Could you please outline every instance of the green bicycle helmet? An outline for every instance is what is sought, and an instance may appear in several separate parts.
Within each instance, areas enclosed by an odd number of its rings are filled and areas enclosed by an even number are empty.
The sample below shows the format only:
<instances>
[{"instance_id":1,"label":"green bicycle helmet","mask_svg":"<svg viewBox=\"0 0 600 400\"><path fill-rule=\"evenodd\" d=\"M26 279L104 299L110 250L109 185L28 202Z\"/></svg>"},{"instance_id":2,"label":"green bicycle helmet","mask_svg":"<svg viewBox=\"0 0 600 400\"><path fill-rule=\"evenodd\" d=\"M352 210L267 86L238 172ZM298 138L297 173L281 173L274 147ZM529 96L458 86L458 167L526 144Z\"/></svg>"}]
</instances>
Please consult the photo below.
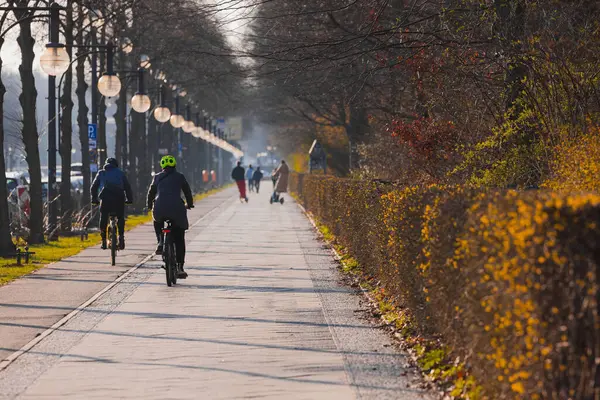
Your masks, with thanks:
<instances>
[{"instance_id":1,"label":"green bicycle helmet","mask_svg":"<svg viewBox=\"0 0 600 400\"><path fill-rule=\"evenodd\" d=\"M176 158L170 155L167 155L162 157L160 162L161 168L165 169L167 167L176 167Z\"/></svg>"}]
</instances>

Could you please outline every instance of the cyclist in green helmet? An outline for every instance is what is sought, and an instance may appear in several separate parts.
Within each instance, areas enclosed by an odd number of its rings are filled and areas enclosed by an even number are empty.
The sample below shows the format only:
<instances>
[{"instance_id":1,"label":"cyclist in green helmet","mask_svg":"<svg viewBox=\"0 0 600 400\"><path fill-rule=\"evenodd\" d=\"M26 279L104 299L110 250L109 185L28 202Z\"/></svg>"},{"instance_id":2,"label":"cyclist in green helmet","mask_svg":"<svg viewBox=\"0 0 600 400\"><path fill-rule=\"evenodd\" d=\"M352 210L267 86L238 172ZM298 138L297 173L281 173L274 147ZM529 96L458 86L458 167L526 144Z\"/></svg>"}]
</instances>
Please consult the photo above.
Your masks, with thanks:
<instances>
[{"instance_id":1,"label":"cyclist in green helmet","mask_svg":"<svg viewBox=\"0 0 600 400\"><path fill-rule=\"evenodd\" d=\"M153 181L149 189L147 199L147 208L152 211L155 231L158 243L156 250L156 254L162 254L163 249L162 236L162 230L164 226L164 222L168 220L172 222L172 231L175 247L176 261L178 264L179 278L183 279L187 278L187 273L182 269L185 261L185 232L189 227L186 206L181 197L182 192L185 197L188 209L193 208L193 196L189 185L183 174L179 173L176 169L176 160L172 155L163 156L160 162L162 171L154 176Z\"/></svg>"}]
</instances>

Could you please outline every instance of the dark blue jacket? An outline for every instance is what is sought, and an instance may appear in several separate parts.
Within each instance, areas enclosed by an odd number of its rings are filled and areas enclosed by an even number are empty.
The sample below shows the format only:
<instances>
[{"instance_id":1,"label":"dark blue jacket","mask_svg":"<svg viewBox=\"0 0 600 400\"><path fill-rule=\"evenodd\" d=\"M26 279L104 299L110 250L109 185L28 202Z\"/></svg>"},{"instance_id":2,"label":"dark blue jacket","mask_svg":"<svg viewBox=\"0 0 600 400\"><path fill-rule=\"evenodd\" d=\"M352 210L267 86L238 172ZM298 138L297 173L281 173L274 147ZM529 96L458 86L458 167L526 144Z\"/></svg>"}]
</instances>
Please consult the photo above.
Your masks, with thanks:
<instances>
[{"instance_id":1,"label":"dark blue jacket","mask_svg":"<svg viewBox=\"0 0 600 400\"><path fill-rule=\"evenodd\" d=\"M102 201L132 201L132 193L130 184L122 170L110 164L106 164L102 170L97 173L91 188L91 194L92 202L98 202L98 199Z\"/></svg>"}]
</instances>

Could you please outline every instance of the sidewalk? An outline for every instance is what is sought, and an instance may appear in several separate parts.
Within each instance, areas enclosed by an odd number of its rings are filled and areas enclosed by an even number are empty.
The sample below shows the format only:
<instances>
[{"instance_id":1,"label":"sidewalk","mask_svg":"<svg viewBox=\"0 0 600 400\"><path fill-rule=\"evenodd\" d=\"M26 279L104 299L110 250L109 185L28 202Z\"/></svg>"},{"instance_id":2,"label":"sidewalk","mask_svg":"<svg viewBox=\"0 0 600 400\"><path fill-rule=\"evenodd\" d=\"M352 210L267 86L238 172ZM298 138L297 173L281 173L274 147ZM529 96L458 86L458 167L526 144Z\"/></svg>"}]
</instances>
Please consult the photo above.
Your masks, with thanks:
<instances>
[{"instance_id":1,"label":"sidewalk","mask_svg":"<svg viewBox=\"0 0 600 400\"><path fill-rule=\"evenodd\" d=\"M50 265L0 288L0 361L17 350L51 326L154 251L156 242L152 225L148 224L136 228L126 233L126 250L118 252L117 266L111 267L109 253L101 250L99 245L85 250L74 256ZM199 202L196 207L190 214L190 221L194 221L222 204L234 194L233 189L228 189Z\"/></svg>"},{"instance_id":2,"label":"sidewalk","mask_svg":"<svg viewBox=\"0 0 600 400\"><path fill-rule=\"evenodd\" d=\"M417 388L406 358L395 350L386 334L376 328L366 319L358 296L340 283L331 255L316 239L311 226L288 195L285 205L269 205L268 194L250 195L250 204L223 201L234 192L229 191L220 200L224 207L196 224L188 231L187 280L172 288L166 287L164 273L156 257L137 270L62 327L19 358L0 374L0 396L28 399L51 398L237 399L242 398L313 399L385 398L413 400L425 398ZM32 303L32 311L47 310L57 316L66 313L62 301ZM141 250L149 232L143 228L130 236ZM23 308L5 306L15 314ZM105 284L110 278L94 279Z\"/></svg>"}]
</instances>

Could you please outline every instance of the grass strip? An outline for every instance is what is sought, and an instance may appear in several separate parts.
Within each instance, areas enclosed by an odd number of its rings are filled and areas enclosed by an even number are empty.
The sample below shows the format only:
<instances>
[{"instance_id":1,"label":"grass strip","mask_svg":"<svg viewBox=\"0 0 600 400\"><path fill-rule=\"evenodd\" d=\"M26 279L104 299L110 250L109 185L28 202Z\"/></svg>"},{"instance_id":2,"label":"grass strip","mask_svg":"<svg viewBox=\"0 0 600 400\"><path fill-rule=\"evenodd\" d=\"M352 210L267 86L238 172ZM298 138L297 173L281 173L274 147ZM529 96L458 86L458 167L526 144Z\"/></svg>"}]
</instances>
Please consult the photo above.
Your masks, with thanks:
<instances>
[{"instance_id":1,"label":"grass strip","mask_svg":"<svg viewBox=\"0 0 600 400\"><path fill-rule=\"evenodd\" d=\"M56 241L30 246L29 250L37 254L31 256L29 263L18 266L16 262L15 258L0 258L0 286L4 285L14 280L31 273L50 264L75 255L87 248L97 245L100 241L100 233L90 233L87 239L82 241L79 236L63 237ZM128 231L138 226L152 221L152 216L150 212L146 214L132 215L127 217L125 230ZM194 201L198 202L227 188L232 185L228 185L221 188L213 189L203 193L198 194L194 197ZM25 243L19 243L18 246L25 247Z\"/></svg>"}]
</instances>

